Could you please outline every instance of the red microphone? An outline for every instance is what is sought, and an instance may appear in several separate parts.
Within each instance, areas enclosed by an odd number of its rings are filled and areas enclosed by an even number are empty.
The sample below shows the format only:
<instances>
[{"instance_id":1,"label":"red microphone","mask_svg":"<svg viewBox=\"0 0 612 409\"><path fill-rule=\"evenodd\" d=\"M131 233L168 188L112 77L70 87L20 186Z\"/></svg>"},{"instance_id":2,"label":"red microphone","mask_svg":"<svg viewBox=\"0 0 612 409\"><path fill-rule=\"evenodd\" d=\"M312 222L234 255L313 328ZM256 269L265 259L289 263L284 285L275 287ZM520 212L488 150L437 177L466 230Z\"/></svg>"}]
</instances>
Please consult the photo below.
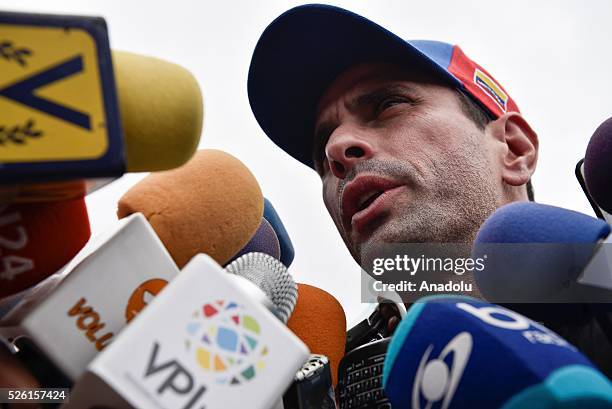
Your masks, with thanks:
<instances>
[{"instance_id":1,"label":"red microphone","mask_svg":"<svg viewBox=\"0 0 612 409\"><path fill-rule=\"evenodd\" d=\"M78 253L89 239L91 232L84 198L52 202L28 203L6 203L0 205L0 298L19 292L36 284L60 269Z\"/></svg>"}]
</instances>

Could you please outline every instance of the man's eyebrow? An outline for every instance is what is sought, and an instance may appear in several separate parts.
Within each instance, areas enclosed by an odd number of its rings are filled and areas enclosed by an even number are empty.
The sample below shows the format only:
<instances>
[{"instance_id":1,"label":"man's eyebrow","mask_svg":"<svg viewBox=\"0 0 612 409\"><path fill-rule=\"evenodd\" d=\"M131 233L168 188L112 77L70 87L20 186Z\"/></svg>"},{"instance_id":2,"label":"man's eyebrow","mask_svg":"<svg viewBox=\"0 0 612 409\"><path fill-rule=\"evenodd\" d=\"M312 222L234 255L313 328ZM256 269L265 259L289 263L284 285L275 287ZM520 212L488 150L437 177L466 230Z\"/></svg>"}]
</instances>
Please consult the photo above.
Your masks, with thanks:
<instances>
[{"instance_id":1,"label":"man's eyebrow","mask_svg":"<svg viewBox=\"0 0 612 409\"><path fill-rule=\"evenodd\" d=\"M370 106L377 103L387 96L397 94L403 95L408 94L414 95L415 94L419 94L417 88L408 84L393 83L391 84L386 84L364 93L355 98L354 100L349 102L349 110L357 110L364 107Z\"/></svg>"},{"instance_id":2,"label":"man's eyebrow","mask_svg":"<svg viewBox=\"0 0 612 409\"><path fill-rule=\"evenodd\" d=\"M357 110L364 107L378 102L385 97L395 94L418 94L417 88L408 84L393 83L389 84L386 84L363 93L348 102L348 110ZM316 142L329 135L324 135L333 130L334 126L331 121L323 121L316 125L314 137Z\"/></svg>"}]
</instances>

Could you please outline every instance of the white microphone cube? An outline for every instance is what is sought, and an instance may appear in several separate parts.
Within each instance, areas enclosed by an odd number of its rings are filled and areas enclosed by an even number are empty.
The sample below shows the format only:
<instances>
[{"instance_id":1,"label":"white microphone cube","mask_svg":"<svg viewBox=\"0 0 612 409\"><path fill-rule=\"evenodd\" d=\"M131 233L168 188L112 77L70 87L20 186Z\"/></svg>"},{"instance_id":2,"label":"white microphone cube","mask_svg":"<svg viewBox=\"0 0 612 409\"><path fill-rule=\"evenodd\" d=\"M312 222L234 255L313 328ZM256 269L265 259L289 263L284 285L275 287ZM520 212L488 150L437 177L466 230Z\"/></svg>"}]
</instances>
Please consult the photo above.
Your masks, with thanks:
<instances>
[{"instance_id":1,"label":"white microphone cube","mask_svg":"<svg viewBox=\"0 0 612 409\"><path fill-rule=\"evenodd\" d=\"M87 373L75 387L68 407L107 406L117 408L144 408L225 409L232 408L269 409L274 406L291 383L296 372L309 357L308 347L259 302L250 298L228 273L207 255L201 254L193 258L159 296L122 332L121 336L90 364Z\"/></svg>"},{"instance_id":2,"label":"white microphone cube","mask_svg":"<svg viewBox=\"0 0 612 409\"><path fill-rule=\"evenodd\" d=\"M113 341L129 320L135 316L171 280L179 273L178 268L144 216L138 213L119 221L115 227L100 237L96 237L75 258L67 270L63 271L59 280L52 276L49 281L25 296L0 322L0 336L10 341L27 336L71 381L79 378L85 371L87 366L96 355Z\"/></svg>"}]
</instances>

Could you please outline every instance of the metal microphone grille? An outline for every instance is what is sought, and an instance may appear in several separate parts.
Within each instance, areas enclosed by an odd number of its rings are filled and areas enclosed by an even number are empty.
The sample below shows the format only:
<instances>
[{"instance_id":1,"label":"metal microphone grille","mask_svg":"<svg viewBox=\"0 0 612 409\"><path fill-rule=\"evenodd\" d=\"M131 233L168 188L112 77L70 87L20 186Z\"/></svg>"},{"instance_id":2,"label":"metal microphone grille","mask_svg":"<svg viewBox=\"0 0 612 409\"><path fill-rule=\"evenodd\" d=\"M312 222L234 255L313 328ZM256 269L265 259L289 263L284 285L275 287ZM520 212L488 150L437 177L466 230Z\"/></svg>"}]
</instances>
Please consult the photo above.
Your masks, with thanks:
<instances>
[{"instance_id":1,"label":"metal microphone grille","mask_svg":"<svg viewBox=\"0 0 612 409\"><path fill-rule=\"evenodd\" d=\"M279 261L273 257L267 254L258 252L252 252L241 256L225 267L226 272L244 277L256 285L263 290L277 308L281 320L286 323L294 310L297 300L297 285L294 281L284 265Z\"/></svg>"}]
</instances>

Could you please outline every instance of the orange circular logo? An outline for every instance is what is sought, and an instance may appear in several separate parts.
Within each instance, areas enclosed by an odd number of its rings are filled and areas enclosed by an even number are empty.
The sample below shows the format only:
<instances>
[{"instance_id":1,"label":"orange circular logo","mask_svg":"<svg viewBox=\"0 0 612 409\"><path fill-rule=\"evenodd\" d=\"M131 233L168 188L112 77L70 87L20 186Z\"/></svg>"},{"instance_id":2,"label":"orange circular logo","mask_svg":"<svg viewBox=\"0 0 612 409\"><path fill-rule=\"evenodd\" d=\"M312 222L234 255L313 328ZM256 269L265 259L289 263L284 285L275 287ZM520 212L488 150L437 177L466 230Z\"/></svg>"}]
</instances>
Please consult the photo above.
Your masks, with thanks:
<instances>
[{"instance_id":1,"label":"orange circular logo","mask_svg":"<svg viewBox=\"0 0 612 409\"><path fill-rule=\"evenodd\" d=\"M162 279L152 279L144 282L134 290L129 299L126 307L125 316L128 323L144 309L163 288L167 285L167 281Z\"/></svg>"}]
</instances>

